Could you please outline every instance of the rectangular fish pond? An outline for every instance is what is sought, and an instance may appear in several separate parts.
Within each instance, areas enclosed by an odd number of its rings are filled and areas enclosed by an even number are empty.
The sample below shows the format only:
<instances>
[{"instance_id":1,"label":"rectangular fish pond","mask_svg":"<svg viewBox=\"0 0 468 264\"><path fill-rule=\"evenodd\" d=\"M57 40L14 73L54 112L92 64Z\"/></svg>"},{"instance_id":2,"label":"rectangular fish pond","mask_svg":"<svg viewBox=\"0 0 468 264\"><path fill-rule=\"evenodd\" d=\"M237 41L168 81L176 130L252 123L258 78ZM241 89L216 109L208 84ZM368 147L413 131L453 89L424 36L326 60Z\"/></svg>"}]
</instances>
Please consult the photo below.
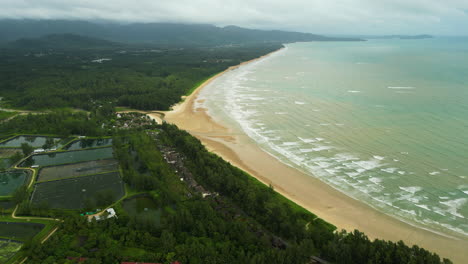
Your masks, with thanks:
<instances>
[{"instance_id":1,"label":"rectangular fish pond","mask_svg":"<svg viewBox=\"0 0 468 264\"><path fill-rule=\"evenodd\" d=\"M103 139L82 139L75 141L71 142L71 143L64 147L64 149L69 150L77 150L89 148L94 148L112 146L112 138L105 138Z\"/></svg>"},{"instance_id":2,"label":"rectangular fish pond","mask_svg":"<svg viewBox=\"0 0 468 264\"><path fill-rule=\"evenodd\" d=\"M0 237L4 238L8 238L13 240L26 241L32 238L37 234L44 228L44 224L34 223L7 222L0 222Z\"/></svg>"},{"instance_id":3,"label":"rectangular fish pond","mask_svg":"<svg viewBox=\"0 0 468 264\"><path fill-rule=\"evenodd\" d=\"M98 149L85 150L77 151L73 151L61 152L45 154L34 155L30 157L26 160L20 164L20 167L29 167L34 165L41 166L45 166L65 164L104 159L108 159L113 157L113 148L100 148Z\"/></svg>"},{"instance_id":4,"label":"rectangular fish pond","mask_svg":"<svg viewBox=\"0 0 468 264\"><path fill-rule=\"evenodd\" d=\"M21 186L27 183L30 177L30 172L26 170L12 170L8 171L0 172L0 196L5 196L12 195L16 189L17 189Z\"/></svg>"},{"instance_id":5,"label":"rectangular fish pond","mask_svg":"<svg viewBox=\"0 0 468 264\"><path fill-rule=\"evenodd\" d=\"M26 143L30 145L35 148L42 148L43 146L47 141L47 139L52 139L53 141L53 146L51 147L60 147L67 143L69 139L60 138L56 137L38 136L34 136L25 135L21 136L17 136L15 137L0 143L0 147L18 148L21 147L21 143Z\"/></svg>"},{"instance_id":6,"label":"rectangular fish pond","mask_svg":"<svg viewBox=\"0 0 468 264\"><path fill-rule=\"evenodd\" d=\"M106 159L104 160L96 160L78 163L63 165L44 167L40 170L37 181L41 182L53 180L58 180L66 178L76 177L107 172L118 171L119 167L118 161L114 159Z\"/></svg>"},{"instance_id":7,"label":"rectangular fish pond","mask_svg":"<svg viewBox=\"0 0 468 264\"><path fill-rule=\"evenodd\" d=\"M95 205L89 207L94 207L99 206L99 202L105 200L107 201L108 205L116 201L125 195L125 193L123 181L118 172L112 172L110 173L106 173L61 180L51 181L36 184L32 197L32 203L37 205L41 204L54 209L81 209L91 205Z\"/></svg>"}]
</instances>

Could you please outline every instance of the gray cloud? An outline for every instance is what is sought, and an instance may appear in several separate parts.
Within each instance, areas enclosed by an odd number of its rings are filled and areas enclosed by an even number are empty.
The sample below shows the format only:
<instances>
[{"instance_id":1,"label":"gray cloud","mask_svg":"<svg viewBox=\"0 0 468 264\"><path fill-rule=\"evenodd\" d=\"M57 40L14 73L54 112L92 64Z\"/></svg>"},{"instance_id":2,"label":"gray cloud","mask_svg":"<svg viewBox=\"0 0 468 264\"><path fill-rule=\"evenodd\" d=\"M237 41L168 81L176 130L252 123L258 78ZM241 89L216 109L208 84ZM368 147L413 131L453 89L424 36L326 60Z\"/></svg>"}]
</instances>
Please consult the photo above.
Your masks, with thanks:
<instances>
[{"instance_id":1,"label":"gray cloud","mask_svg":"<svg viewBox=\"0 0 468 264\"><path fill-rule=\"evenodd\" d=\"M208 23L222 26L232 24L246 27L268 29L282 29L331 34L411 34L424 33L454 35L468 35L468 1L464 0L308 0L194 0L0 0L0 18L72 19L99 20L107 20L123 22L165 22Z\"/></svg>"}]
</instances>

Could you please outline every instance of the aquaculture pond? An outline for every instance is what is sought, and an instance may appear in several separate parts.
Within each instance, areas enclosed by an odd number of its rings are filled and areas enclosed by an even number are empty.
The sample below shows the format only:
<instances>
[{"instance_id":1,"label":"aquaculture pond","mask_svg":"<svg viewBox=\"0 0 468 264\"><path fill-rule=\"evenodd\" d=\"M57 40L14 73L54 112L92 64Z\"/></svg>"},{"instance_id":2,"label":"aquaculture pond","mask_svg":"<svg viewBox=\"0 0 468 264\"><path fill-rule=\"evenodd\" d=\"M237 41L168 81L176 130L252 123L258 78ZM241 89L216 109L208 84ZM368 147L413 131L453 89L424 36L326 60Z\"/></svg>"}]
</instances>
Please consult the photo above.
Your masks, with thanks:
<instances>
[{"instance_id":1,"label":"aquaculture pond","mask_svg":"<svg viewBox=\"0 0 468 264\"><path fill-rule=\"evenodd\" d=\"M29 172L25 170L12 170L10 171L0 172L0 196L4 196L11 195L15 190L21 186L26 183L26 182L29 177Z\"/></svg>"},{"instance_id":2,"label":"aquaculture pond","mask_svg":"<svg viewBox=\"0 0 468 264\"><path fill-rule=\"evenodd\" d=\"M0 264L7 263L7 261L17 253L21 248L23 243L18 241L11 240L5 239L0 239Z\"/></svg>"},{"instance_id":3,"label":"aquaculture pond","mask_svg":"<svg viewBox=\"0 0 468 264\"><path fill-rule=\"evenodd\" d=\"M30 239L38 233L44 228L44 224L34 223L29 223L9 222L0 222L0 237L5 238L9 238L15 240L25 241Z\"/></svg>"},{"instance_id":4,"label":"aquaculture pond","mask_svg":"<svg viewBox=\"0 0 468 264\"><path fill-rule=\"evenodd\" d=\"M94 148L101 147L112 146L112 139L110 138L106 138L102 139L82 139L75 141L72 142L66 146L64 148L68 150L78 150L88 148Z\"/></svg>"},{"instance_id":5,"label":"aquaculture pond","mask_svg":"<svg viewBox=\"0 0 468 264\"><path fill-rule=\"evenodd\" d=\"M108 159L113 157L113 148L98 148L100 149L83 150L79 151L75 151L59 152L47 154L34 155L29 158L20 165L22 167L27 167L35 165L41 166L45 166L65 164L96 160L104 159Z\"/></svg>"},{"instance_id":6,"label":"aquaculture pond","mask_svg":"<svg viewBox=\"0 0 468 264\"><path fill-rule=\"evenodd\" d=\"M148 196L138 196L127 199L123 201L123 207L126 212L132 217L134 217L138 220L148 222L153 222L156 226L160 226L162 210L152 198Z\"/></svg>"},{"instance_id":7,"label":"aquaculture pond","mask_svg":"<svg viewBox=\"0 0 468 264\"><path fill-rule=\"evenodd\" d=\"M21 152L21 149L11 148L0 148L0 157L1 159L6 158L8 158L14 155L15 153L20 152Z\"/></svg>"},{"instance_id":8,"label":"aquaculture pond","mask_svg":"<svg viewBox=\"0 0 468 264\"><path fill-rule=\"evenodd\" d=\"M123 182L118 172L111 172L113 173L108 173L79 177L75 178L37 183L32 198L32 203L38 205L42 204L54 209L81 209L93 203L99 202L103 199L109 200L109 204L116 201L124 196L125 192Z\"/></svg>"},{"instance_id":9,"label":"aquaculture pond","mask_svg":"<svg viewBox=\"0 0 468 264\"><path fill-rule=\"evenodd\" d=\"M45 167L40 170L39 175L37 181L41 182L53 180L57 180L74 177L89 175L107 172L118 171L119 167L118 161L114 159L106 159L102 160L96 160L78 163L63 165Z\"/></svg>"},{"instance_id":10,"label":"aquaculture pond","mask_svg":"<svg viewBox=\"0 0 468 264\"><path fill-rule=\"evenodd\" d=\"M53 141L53 147L60 147L64 145L67 141L66 139L56 137L36 136L17 136L1 143L0 142L0 147L9 147L16 148L21 147L21 144L26 143L36 148L41 148L45 144L46 144L47 139L52 139Z\"/></svg>"}]
</instances>

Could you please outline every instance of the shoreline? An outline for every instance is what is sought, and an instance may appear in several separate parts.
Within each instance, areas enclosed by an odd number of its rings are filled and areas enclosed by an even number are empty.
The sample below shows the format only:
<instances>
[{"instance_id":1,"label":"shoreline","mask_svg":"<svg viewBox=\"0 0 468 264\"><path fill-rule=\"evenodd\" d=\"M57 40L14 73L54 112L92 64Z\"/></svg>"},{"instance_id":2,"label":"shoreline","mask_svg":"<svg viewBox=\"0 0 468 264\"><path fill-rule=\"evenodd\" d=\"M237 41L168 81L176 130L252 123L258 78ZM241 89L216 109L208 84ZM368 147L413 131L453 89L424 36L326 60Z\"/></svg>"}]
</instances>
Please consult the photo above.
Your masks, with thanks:
<instances>
[{"instance_id":1,"label":"shoreline","mask_svg":"<svg viewBox=\"0 0 468 264\"><path fill-rule=\"evenodd\" d=\"M180 103L174 106L172 111L163 112L165 121L175 124L199 139L208 150L215 153L265 184L271 184L277 192L326 221L342 229L349 231L356 229L366 234L370 239L379 238L395 242L402 240L410 246L417 245L438 254L442 258L449 258L455 263L463 263L468 260L468 241L464 237L453 238L417 227L385 214L360 201L354 199L344 194L316 178L306 174L281 162L263 150L242 131L236 131L214 120L204 108L192 109L201 90L217 78L225 73L236 69L246 64L263 59L284 49L284 48L258 58L231 67L205 81ZM147 113L149 117L155 118L157 113ZM157 117L162 117L159 113Z\"/></svg>"}]
</instances>

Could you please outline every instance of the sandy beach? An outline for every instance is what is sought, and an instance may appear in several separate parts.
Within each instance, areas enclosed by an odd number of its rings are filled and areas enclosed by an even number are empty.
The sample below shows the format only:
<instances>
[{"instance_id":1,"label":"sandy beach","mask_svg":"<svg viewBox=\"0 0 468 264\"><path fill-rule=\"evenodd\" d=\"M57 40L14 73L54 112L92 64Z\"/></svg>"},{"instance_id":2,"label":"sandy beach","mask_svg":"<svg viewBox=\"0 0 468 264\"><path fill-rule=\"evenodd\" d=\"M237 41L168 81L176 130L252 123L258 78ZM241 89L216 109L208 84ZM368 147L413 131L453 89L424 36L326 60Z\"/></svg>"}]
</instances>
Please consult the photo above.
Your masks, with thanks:
<instances>
[{"instance_id":1,"label":"sandy beach","mask_svg":"<svg viewBox=\"0 0 468 264\"><path fill-rule=\"evenodd\" d=\"M369 237L395 241L402 240L409 245L415 244L437 253L442 257L450 258L454 263L468 263L468 241L466 237L450 237L421 229L408 224L386 215L359 201L353 199L336 190L317 179L284 164L261 149L246 134L218 122L208 115L205 108L192 109L200 90L225 72L223 72L208 80L197 89L181 103L173 107L172 111L165 112L164 121L175 124L180 128L186 130L199 139L207 148L266 184L272 184L276 191L327 221L335 225L340 229L351 231L357 229L366 233ZM160 118L162 114L156 113L149 113L149 117ZM237 66L229 68L226 72L241 67L249 61Z\"/></svg>"}]
</instances>

